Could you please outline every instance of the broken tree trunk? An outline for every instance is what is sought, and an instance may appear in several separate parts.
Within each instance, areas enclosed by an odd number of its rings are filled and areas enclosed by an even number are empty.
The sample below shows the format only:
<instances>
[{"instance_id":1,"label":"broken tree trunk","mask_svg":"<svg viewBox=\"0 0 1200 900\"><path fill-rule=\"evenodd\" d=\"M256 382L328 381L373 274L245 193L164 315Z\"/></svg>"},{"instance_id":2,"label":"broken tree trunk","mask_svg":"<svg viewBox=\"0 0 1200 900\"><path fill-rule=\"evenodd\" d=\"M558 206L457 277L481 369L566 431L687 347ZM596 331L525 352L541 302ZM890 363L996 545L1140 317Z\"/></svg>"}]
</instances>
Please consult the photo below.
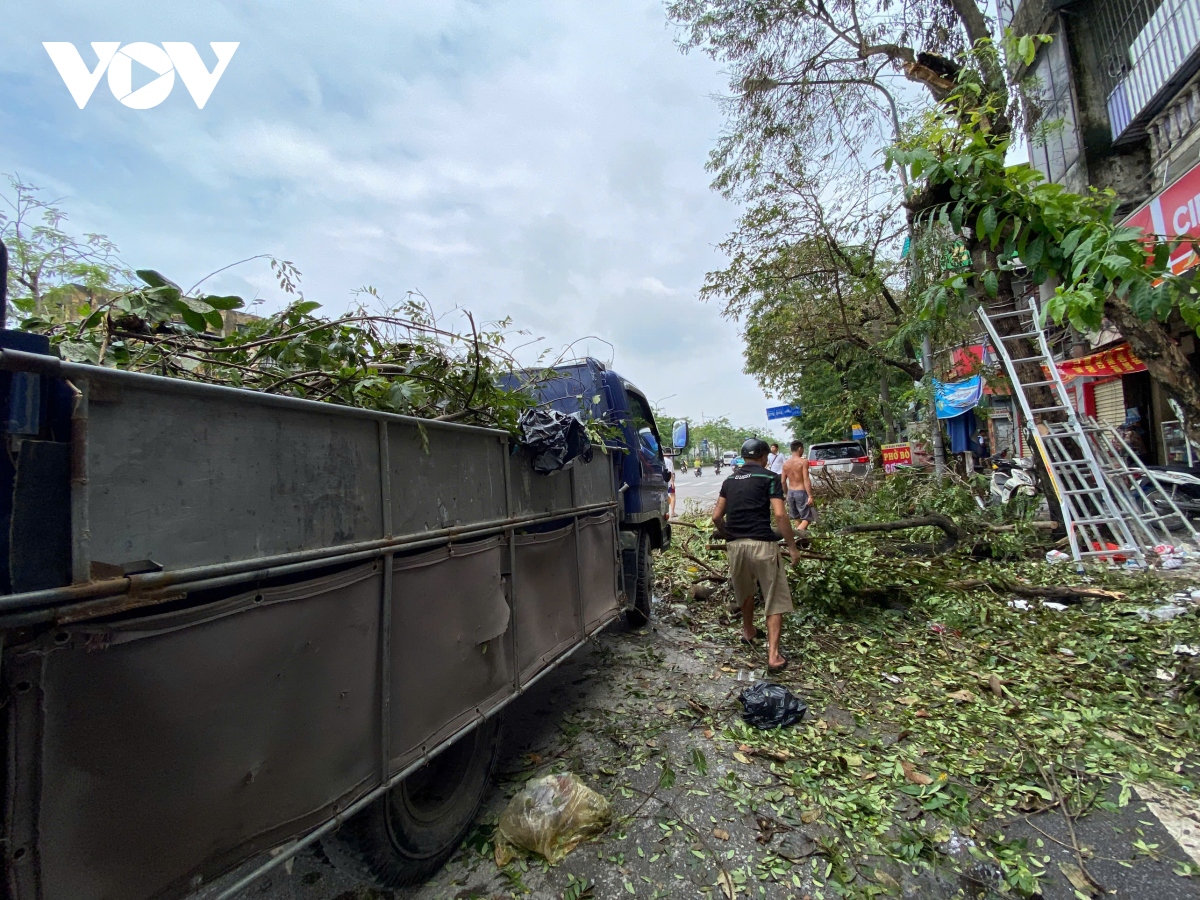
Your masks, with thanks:
<instances>
[{"instance_id":1,"label":"broken tree trunk","mask_svg":"<svg viewBox=\"0 0 1200 900\"><path fill-rule=\"evenodd\" d=\"M954 521L947 516L937 513L928 513L923 516L890 522L849 525L842 530L847 533L891 532L923 527L936 527L944 531L945 537L937 546L939 552L953 547L962 538L962 531Z\"/></svg>"}]
</instances>

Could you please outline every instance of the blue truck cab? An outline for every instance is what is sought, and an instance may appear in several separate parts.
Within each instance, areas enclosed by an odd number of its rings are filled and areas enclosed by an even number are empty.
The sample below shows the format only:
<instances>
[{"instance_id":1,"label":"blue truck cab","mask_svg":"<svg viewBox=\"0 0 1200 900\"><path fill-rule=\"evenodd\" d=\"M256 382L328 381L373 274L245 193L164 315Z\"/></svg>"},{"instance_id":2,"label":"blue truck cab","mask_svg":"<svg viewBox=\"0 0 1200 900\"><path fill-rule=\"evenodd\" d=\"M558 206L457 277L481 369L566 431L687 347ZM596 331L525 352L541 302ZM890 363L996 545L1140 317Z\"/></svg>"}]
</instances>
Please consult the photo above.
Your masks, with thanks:
<instances>
[{"instance_id":1,"label":"blue truck cab","mask_svg":"<svg viewBox=\"0 0 1200 900\"><path fill-rule=\"evenodd\" d=\"M567 414L577 414L615 428L620 433L605 440L605 448L612 458L614 490L619 498L620 534L622 548L626 618L634 625L644 624L650 616L653 585L653 551L668 548L671 537L667 496L669 464L662 451L662 441L646 396L630 382L595 359L588 358L580 362L554 367L552 377L540 378L546 373L529 370L504 379L509 387L523 386L531 390L541 404Z\"/></svg>"}]
</instances>

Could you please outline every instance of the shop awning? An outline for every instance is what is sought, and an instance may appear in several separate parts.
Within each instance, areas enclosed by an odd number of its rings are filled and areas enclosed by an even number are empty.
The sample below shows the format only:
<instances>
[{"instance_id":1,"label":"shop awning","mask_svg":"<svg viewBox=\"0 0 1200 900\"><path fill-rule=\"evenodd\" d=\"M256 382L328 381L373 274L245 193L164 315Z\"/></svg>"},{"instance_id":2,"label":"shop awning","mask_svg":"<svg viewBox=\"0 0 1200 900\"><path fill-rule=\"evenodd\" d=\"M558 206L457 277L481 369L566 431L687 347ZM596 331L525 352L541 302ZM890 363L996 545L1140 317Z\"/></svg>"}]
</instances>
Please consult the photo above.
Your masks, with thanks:
<instances>
[{"instance_id":1,"label":"shop awning","mask_svg":"<svg viewBox=\"0 0 1200 900\"><path fill-rule=\"evenodd\" d=\"M1080 358L1065 360L1058 364L1059 373L1065 379L1083 376L1103 377L1118 376L1140 372L1146 370L1145 364L1133 354L1128 343Z\"/></svg>"}]
</instances>

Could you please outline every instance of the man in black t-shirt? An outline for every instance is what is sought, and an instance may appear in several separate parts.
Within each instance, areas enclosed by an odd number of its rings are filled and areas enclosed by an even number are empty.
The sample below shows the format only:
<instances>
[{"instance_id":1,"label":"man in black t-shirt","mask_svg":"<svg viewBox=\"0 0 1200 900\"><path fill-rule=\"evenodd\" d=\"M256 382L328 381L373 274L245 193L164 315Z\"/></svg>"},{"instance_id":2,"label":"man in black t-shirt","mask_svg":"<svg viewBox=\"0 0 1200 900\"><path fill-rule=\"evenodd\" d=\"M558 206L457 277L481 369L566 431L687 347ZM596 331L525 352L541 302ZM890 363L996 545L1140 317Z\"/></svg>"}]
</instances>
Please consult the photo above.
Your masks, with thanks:
<instances>
[{"instance_id":1,"label":"man in black t-shirt","mask_svg":"<svg viewBox=\"0 0 1200 900\"><path fill-rule=\"evenodd\" d=\"M713 518L718 533L726 537L731 577L736 597L742 609L743 641L749 643L762 634L754 627L753 610L756 585L762 589L765 605L768 645L768 672L781 671L789 661L778 651L783 613L793 610L786 569L778 543L779 536L772 530L771 515L773 511L793 563L800 559L786 511L780 477L765 467L769 449L767 443L753 438L744 443L740 452L746 462L723 482Z\"/></svg>"}]
</instances>

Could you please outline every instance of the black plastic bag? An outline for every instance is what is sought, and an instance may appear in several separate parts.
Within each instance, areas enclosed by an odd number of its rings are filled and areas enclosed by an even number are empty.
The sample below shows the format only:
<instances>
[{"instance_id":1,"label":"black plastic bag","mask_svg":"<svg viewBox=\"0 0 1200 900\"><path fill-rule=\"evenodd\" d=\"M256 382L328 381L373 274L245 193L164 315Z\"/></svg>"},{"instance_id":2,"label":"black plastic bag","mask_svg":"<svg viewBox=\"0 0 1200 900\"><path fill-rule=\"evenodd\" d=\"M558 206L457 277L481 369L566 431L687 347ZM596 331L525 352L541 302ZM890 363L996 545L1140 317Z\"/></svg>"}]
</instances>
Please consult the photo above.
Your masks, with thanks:
<instances>
[{"instance_id":1,"label":"black plastic bag","mask_svg":"<svg viewBox=\"0 0 1200 900\"><path fill-rule=\"evenodd\" d=\"M763 729L794 725L801 721L808 710L805 703L780 685L764 681L760 681L743 691L739 698L743 706L743 718L749 725Z\"/></svg>"},{"instance_id":2,"label":"black plastic bag","mask_svg":"<svg viewBox=\"0 0 1200 900\"><path fill-rule=\"evenodd\" d=\"M546 474L563 469L569 463L575 459L580 458L589 463L593 457L593 448L582 422L578 417L547 408L533 408L521 413L518 422L521 429L521 443L533 453L532 467L536 472Z\"/></svg>"}]
</instances>

